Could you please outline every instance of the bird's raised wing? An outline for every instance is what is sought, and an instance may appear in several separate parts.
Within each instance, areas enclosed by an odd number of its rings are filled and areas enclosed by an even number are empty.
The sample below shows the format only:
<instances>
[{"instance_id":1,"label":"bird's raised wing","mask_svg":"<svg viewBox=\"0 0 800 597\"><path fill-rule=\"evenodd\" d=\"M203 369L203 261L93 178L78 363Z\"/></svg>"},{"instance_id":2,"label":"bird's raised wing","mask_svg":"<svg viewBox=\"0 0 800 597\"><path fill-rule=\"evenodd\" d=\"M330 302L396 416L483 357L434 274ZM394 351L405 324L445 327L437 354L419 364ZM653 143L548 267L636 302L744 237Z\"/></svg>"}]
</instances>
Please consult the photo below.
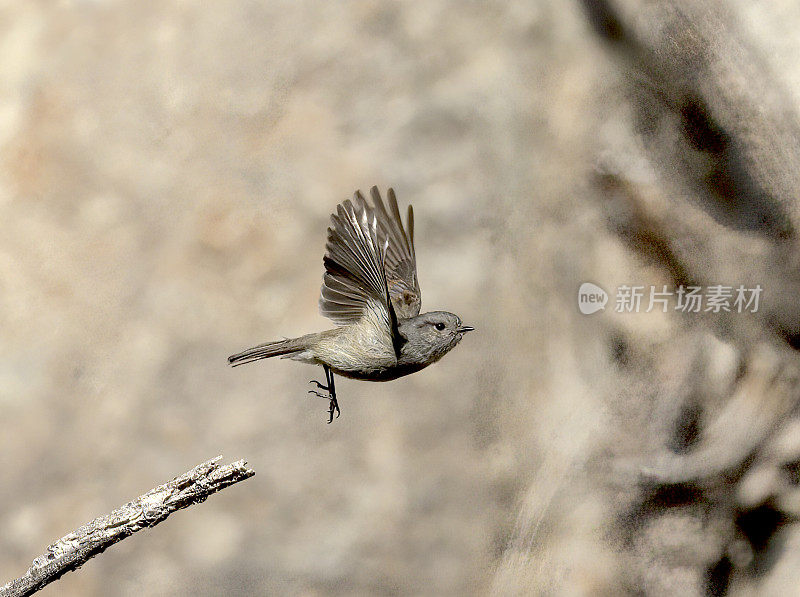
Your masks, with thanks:
<instances>
[{"instance_id":1,"label":"bird's raised wing","mask_svg":"<svg viewBox=\"0 0 800 597\"><path fill-rule=\"evenodd\" d=\"M387 241L386 255L384 264L390 299L399 318L410 318L419 314L421 306L421 292L418 282L413 238L414 230L413 208L409 205L407 214L407 230L404 228L393 189L389 188L387 192L389 211L385 207L377 187L373 186L371 190L371 196L374 203L380 241ZM357 191L357 196L362 196Z\"/></svg>"},{"instance_id":2,"label":"bird's raised wing","mask_svg":"<svg viewBox=\"0 0 800 597\"><path fill-rule=\"evenodd\" d=\"M398 352L397 318L389 296L385 269L386 241L380 238L375 210L367 205L360 193L356 193L352 202L348 200L337 206L337 211L331 218L324 260L325 271L320 300L320 310L322 314L340 325L354 324L367 317L379 326L379 331L387 334Z\"/></svg>"}]
</instances>

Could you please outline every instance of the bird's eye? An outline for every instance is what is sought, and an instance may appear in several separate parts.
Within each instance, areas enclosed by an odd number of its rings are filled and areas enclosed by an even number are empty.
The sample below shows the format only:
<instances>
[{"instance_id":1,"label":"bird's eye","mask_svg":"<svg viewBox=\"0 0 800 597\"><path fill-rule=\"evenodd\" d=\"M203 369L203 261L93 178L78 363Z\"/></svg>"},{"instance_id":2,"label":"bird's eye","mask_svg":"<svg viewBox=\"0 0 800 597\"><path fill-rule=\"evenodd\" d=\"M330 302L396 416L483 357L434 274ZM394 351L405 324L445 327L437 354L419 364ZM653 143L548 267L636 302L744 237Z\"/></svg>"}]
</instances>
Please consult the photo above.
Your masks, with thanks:
<instances>
[{"instance_id":1,"label":"bird's eye","mask_svg":"<svg viewBox=\"0 0 800 597\"><path fill-rule=\"evenodd\" d=\"M438 330L441 331L445 329L445 324L441 322L437 323L436 323L434 327Z\"/></svg>"}]
</instances>

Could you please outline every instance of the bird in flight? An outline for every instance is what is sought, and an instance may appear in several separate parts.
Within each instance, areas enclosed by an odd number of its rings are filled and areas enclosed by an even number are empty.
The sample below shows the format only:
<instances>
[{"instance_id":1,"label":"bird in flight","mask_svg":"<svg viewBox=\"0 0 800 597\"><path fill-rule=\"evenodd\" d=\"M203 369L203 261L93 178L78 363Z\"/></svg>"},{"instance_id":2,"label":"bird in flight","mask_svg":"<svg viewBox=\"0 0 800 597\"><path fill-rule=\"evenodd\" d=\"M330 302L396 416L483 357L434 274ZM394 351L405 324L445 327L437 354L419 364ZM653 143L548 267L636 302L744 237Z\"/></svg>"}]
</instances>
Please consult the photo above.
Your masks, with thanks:
<instances>
[{"instance_id":1,"label":"bird in flight","mask_svg":"<svg viewBox=\"0 0 800 597\"><path fill-rule=\"evenodd\" d=\"M465 334L475 328L462 324L460 317L445 311L432 311L420 315L421 293L418 282L414 244L414 213L409 204L405 227L402 222L394 191L388 188L388 211L376 186L371 188L372 205L368 204L360 191L356 191L352 200L345 200L332 215L323 262L325 270L319 303L321 313L337 324L336 328L295 338L264 343L229 357L228 361L233 367L262 359L278 356L324 367L326 382L310 381L317 387L309 392L329 400L328 423L340 415L333 374L360 380L388 381L416 372L437 361L459 343Z\"/></svg>"}]
</instances>

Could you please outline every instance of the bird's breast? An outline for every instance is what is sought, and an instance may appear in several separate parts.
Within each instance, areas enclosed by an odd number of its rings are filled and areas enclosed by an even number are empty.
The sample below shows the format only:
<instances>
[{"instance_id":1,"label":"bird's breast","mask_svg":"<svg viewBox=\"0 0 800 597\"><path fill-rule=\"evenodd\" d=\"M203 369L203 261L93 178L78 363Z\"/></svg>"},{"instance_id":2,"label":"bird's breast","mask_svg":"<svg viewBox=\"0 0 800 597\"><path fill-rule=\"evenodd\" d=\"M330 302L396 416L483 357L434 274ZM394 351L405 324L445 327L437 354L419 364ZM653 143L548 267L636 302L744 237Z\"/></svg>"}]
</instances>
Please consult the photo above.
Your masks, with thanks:
<instances>
[{"instance_id":1,"label":"bird's breast","mask_svg":"<svg viewBox=\"0 0 800 597\"><path fill-rule=\"evenodd\" d=\"M340 375L362 379L375 378L379 377L398 363L389 335L367 321L357 323L342 327L324 334L314 348L314 355L317 360L328 365Z\"/></svg>"}]
</instances>

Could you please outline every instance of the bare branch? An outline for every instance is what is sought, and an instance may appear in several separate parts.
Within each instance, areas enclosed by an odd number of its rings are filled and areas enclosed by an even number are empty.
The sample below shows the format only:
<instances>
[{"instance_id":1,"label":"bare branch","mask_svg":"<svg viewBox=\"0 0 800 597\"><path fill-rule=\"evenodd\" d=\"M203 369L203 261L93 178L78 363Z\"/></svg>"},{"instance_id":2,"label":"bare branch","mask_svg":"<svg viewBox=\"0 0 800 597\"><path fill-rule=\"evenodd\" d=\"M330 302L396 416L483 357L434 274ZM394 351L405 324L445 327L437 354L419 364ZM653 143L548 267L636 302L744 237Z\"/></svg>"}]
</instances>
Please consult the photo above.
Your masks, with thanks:
<instances>
[{"instance_id":1,"label":"bare branch","mask_svg":"<svg viewBox=\"0 0 800 597\"><path fill-rule=\"evenodd\" d=\"M105 516L98 517L50 545L43 554L36 558L24 576L10 582L0 589L0 597L19 597L31 595L67 572L77 569L92 557L102 552L111 545L146 527L152 527L166 519L173 512L203 501L212 494L224 488L253 476L255 472L247 467L244 459L224 466L219 464L222 455L193 468L189 471L129 502Z\"/></svg>"}]
</instances>

